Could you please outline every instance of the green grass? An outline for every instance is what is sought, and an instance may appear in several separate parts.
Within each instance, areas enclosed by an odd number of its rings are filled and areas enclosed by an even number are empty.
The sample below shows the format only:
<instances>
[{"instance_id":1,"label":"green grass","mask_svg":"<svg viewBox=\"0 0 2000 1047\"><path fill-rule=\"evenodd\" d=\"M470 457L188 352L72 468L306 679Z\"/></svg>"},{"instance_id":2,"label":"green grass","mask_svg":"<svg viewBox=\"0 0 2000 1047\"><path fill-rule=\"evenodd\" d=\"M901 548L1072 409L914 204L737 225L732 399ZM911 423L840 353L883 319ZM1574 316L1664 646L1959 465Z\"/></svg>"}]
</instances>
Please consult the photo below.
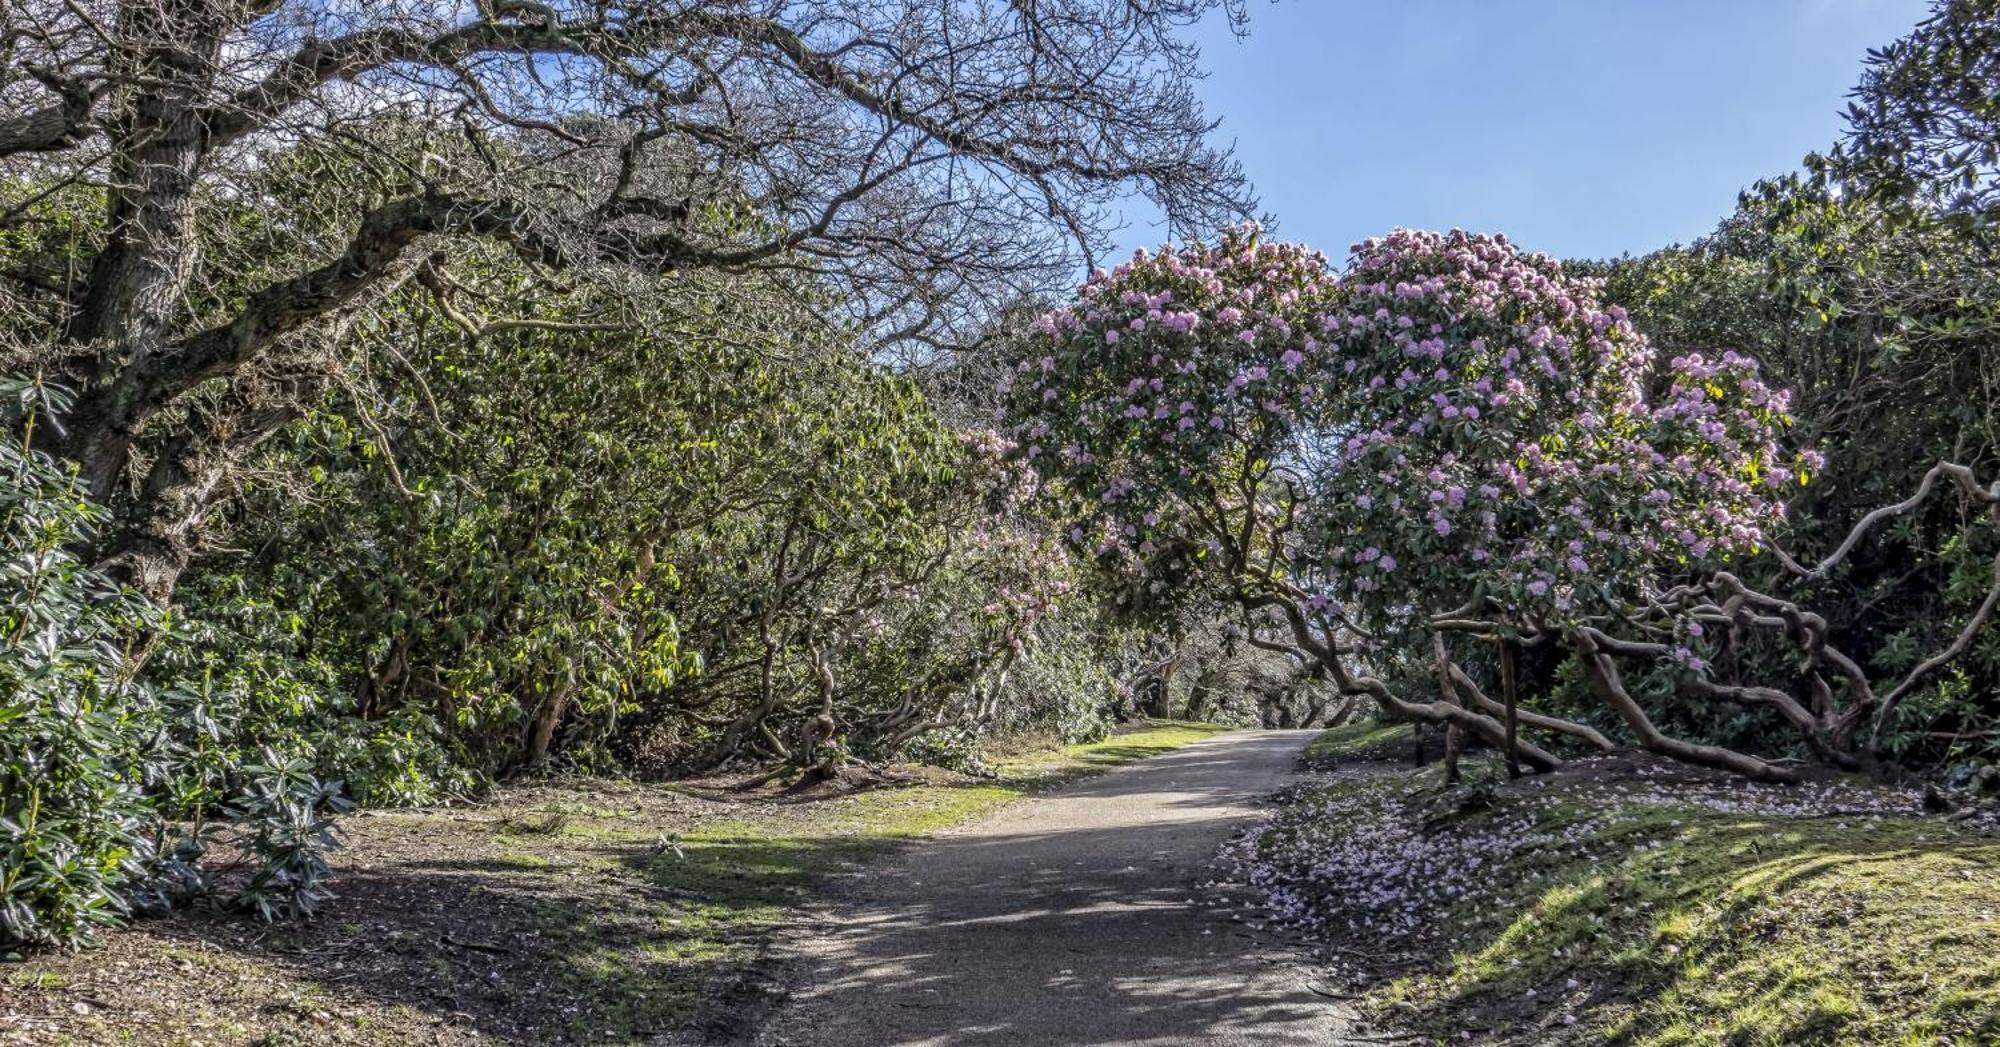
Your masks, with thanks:
<instances>
[{"instance_id":1,"label":"green grass","mask_svg":"<svg viewBox=\"0 0 2000 1047\"><path fill-rule=\"evenodd\" d=\"M1380 758L1400 746L1406 750L1410 743L1411 726L1387 723L1371 719L1363 719L1323 731L1310 742L1301 757L1308 762L1315 763L1339 759Z\"/></svg>"},{"instance_id":2,"label":"green grass","mask_svg":"<svg viewBox=\"0 0 2000 1047\"><path fill-rule=\"evenodd\" d=\"M1154 721L1147 727L1114 735L1099 741L1037 752L1000 761L996 768L1001 787L1010 789L1012 795L1043 789L1177 749L1228 730L1219 725L1181 721Z\"/></svg>"},{"instance_id":3,"label":"green grass","mask_svg":"<svg viewBox=\"0 0 2000 1047\"><path fill-rule=\"evenodd\" d=\"M1609 1033L1638 1044L1985 1043L2000 1041L2000 842L1949 836L1935 820L1743 817L1685 810L1638 808L1605 833L1607 849L1625 849L1623 859L1580 864L1523 862L1509 874L1538 873L1553 882L1520 911L1488 920L1492 933L1486 947L1458 954L1442 974L1406 980L1394 991L1411 1002L1460 1003L1512 992L1578 968L1611 979L1610 997L1596 1007ZM1633 851L1626 841L1663 840L1657 849Z\"/></svg>"},{"instance_id":4,"label":"green grass","mask_svg":"<svg viewBox=\"0 0 2000 1047\"><path fill-rule=\"evenodd\" d=\"M55 972L25 970L9 973L3 983L13 988L33 990L52 990L66 988L69 983L67 978Z\"/></svg>"},{"instance_id":5,"label":"green grass","mask_svg":"<svg viewBox=\"0 0 2000 1047\"><path fill-rule=\"evenodd\" d=\"M1501 889L1451 915L1466 932L1459 949L1432 970L1396 979L1377 991L1372 1002L1420 1032L1448 1039L1467 1027L1530 1030L1547 1021L1547 1042L1613 1042L1654 1047L1839 1044L1942 1045L2000 1043L2000 840L1931 818L1738 814L1610 799L1611 789L1558 784L1534 799L1502 789L1489 809L1477 807L1433 831L1477 833L1535 810L1538 831L1586 826L1587 855L1529 851L1481 872ZM1338 783L1329 788L1371 790L1383 804L1440 804L1432 775L1410 775ZM1559 1023L1565 1010L1579 1019L1574 1027Z\"/></svg>"},{"instance_id":6,"label":"green grass","mask_svg":"<svg viewBox=\"0 0 2000 1047\"><path fill-rule=\"evenodd\" d=\"M1596 935L1567 920L1567 928L1523 950L1548 956L1567 943L1632 972L1635 982L1658 989L1619 1023L1641 1042L1662 1044L1847 1042L1886 1043L1994 1042L2000 1039L2000 843L1940 837L1937 823L1919 820L1743 819L1706 815L1684 821L1673 843L1580 880L1582 904L1657 916L1617 921L1610 933ZM1469 976L1494 969L1491 951L1466 963ZM1655 829L1669 812L1654 812Z\"/></svg>"},{"instance_id":7,"label":"green grass","mask_svg":"<svg viewBox=\"0 0 2000 1047\"><path fill-rule=\"evenodd\" d=\"M694 1017L710 979L752 962L766 932L844 866L876 856L887 848L975 819L1014 799L1185 746L1222 730L1212 725L1167 722L1113 736L1103 741L1014 757L1002 763L994 780L879 789L811 804L810 817L753 817L709 823L653 846L630 850L619 861L648 884L653 901L612 912L580 912L553 904L547 911L548 933L565 938L560 991L587 1004L571 1030L584 1043L631 1043L685 1024ZM614 837L617 826L572 822L563 828L563 836Z\"/></svg>"}]
</instances>

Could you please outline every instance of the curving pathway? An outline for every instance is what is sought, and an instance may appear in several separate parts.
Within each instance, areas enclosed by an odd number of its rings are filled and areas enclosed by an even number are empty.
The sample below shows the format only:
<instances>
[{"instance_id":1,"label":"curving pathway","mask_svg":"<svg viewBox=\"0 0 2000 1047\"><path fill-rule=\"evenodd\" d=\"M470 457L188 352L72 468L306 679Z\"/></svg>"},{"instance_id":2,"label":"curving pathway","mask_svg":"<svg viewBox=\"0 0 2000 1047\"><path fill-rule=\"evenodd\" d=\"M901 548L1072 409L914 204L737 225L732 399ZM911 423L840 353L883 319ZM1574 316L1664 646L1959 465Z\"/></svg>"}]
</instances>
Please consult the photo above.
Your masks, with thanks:
<instances>
[{"instance_id":1,"label":"curving pathway","mask_svg":"<svg viewBox=\"0 0 2000 1047\"><path fill-rule=\"evenodd\" d=\"M1238 731L1002 809L986 820L866 868L783 961L792 999L750 1040L768 1047L937 1047L945 1045L1304 1045L1342 1042L1338 1012L1306 989L1304 979L1224 913L1191 903L1221 844L1256 815L1257 801L1284 781L1310 731Z\"/></svg>"}]
</instances>

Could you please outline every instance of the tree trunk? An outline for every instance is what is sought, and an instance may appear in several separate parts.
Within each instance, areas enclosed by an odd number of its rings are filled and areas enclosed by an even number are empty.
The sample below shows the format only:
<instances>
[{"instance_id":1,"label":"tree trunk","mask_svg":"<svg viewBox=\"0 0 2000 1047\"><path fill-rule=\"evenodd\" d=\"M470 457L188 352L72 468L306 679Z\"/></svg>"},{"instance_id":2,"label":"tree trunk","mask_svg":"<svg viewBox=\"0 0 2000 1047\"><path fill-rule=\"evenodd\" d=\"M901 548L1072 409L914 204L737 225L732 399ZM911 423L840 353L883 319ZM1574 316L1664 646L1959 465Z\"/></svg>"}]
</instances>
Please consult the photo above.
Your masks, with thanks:
<instances>
[{"instance_id":1,"label":"tree trunk","mask_svg":"<svg viewBox=\"0 0 2000 1047\"><path fill-rule=\"evenodd\" d=\"M1139 709L1142 715L1157 719L1166 719L1169 715L1170 690L1169 685L1171 669L1166 668L1143 677L1137 692Z\"/></svg>"},{"instance_id":2,"label":"tree trunk","mask_svg":"<svg viewBox=\"0 0 2000 1047\"><path fill-rule=\"evenodd\" d=\"M835 697L837 688L832 658L824 647L815 644L809 650L809 659L815 673L819 702L818 714L808 719L801 728L799 749L794 755L794 760L808 769L810 780L823 780L836 776L841 770L842 755L837 746L830 745L837 728L835 716Z\"/></svg>"},{"instance_id":3,"label":"tree trunk","mask_svg":"<svg viewBox=\"0 0 2000 1047\"><path fill-rule=\"evenodd\" d=\"M1499 746L1504 740L1504 726L1501 722L1470 709L1441 702L1421 703L1406 701L1398 697L1379 678L1351 673L1342 659L1342 652L1324 636L1316 634L1300 606L1287 601L1250 598L1244 602L1251 607L1273 606L1282 613L1298 647L1329 673L1343 694L1366 694L1390 720L1459 724L1489 744ZM1561 759L1524 740L1518 744L1522 757L1536 769L1551 770L1561 766Z\"/></svg>"},{"instance_id":4,"label":"tree trunk","mask_svg":"<svg viewBox=\"0 0 2000 1047\"><path fill-rule=\"evenodd\" d=\"M1506 737L1505 748L1506 769L1509 779L1518 779L1522 774L1518 752L1518 702L1514 652L1510 642L1503 638L1496 641L1498 659L1503 695Z\"/></svg>"},{"instance_id":5,"label":"tree trunk","mask_svg":"<svg viewBox=\"0 0 2000 1047\"><path fill-rule=\"evenodd\" d=\"M209 431L196 430L202 420L190 418L185 429L161 447L132 501L119 506L126 518L100 556L103 567L112 578L166 603L195 552L200 530L216 506L237 492L240 471L257 446L303 415L324 388L325 375L314 373L256 385L238 381L214 405Z\"/></svg>"},{"instance_id":6,"label":"tree trunk","mask_svg":"<svg viewBox=\"0 0 2000 1047\"><path fill-rule=\"evenodd\" d=\"M391 691L399 689L407 674L412 637L407 632L394 639L382 661L362 683L358 694L356 714L364 720L377 720L387 713L389 705L388 696Z\"/></svg>"},{"instance_id":7,"label":"tree trunk","mask_svg":"<svg viewBox=\"0 0 2000 1047\"><path fill-rule=\"evenodd\" d=\"M1436 672L1439 684L1441 699L1449 706L1462 708L1451 672L1452 664L1442 634L1434 631L1432 635ZM1444 780L1446 784L1456 784L1460 779L1459 760L1463 744L1463 729L1456 720L1448 721L1446 731L1444 761ZM1511 747L1512 739L1510 734L1509 742Z\"/></svg>"},{"instance_id":8,"label":"tree trunk","mask_svg":"<svg viewBox=\"0 0 2000 1047\"><path fill-rule=\"evenodd\" d=\"M1603 651L1588 636L1580 635L1575 638L1576 650L1593 688L1625 721L1646 749L1692 764L1715 767L1765 781L1795 782L1798 778L1797 773L1755 757L1717 746L1689 742L1671 737L1660 731L1625 688L1619 671L1611 656Z\"/></svg>"},{"instance_id":9,"label":"tree trunk","mask_svg":"<svg viewBox=\"0 0 2000 1047\"><path fill-rule=\"evenodd\" d=\"M72 435L64 453L80 467L82 480L100 501L108 500L137 432L127 421L137 404L154 395L136 364L159 351L182 310L199 240L194 234L195 186L209 141L199 105L211 86L230 18L214 0L163 0L119 5L117 36L130 44L115 53L131 56L120 71L139 87L125 120L113 124L105 243L94 259L65 340L89 350L90 370L81 376L83 388L69 422Z\"/></svg>"},{"instance_id":10,"label":"tree trunk","mask_svg":"<svg viewBox=\"0 0 2000 1047\"><path fill-rule=\"evenodd\" d=\"M537 770L545 765L552 743L555 731L568 704L568 692L563 691L549 697L540 704L532 720L526 740L523 762L524 769Z\"/></svg>"}]
</instances>

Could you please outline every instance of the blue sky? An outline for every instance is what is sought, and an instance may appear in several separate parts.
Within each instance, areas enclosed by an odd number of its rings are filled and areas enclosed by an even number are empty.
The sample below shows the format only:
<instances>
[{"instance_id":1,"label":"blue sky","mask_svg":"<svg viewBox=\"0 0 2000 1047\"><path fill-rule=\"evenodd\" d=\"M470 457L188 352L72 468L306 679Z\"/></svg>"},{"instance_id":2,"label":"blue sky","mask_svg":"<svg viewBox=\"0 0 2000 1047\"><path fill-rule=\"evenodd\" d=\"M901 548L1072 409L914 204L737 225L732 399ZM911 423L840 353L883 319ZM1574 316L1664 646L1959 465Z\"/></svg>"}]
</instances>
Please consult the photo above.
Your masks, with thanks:
<instances>
[{"instance_id":1,"label":"blue sky","mask_svg":"<svg viewBox=\"0 0 2000 1047\"><path fill-rule=\"evenodd\" d=\"M1210 77L1197 88L1287 238L1309 242L1339 259L1356 239L1404 226L1504 231L1524 247L1572 258L1636 254L1705 234L1733 207L1737 193L1758 178L1794 169L1805 153L1831 144L1866 50L1904 35L1929 7L1921 0L1283 0L1252 0L1251 36L1239 44L1217 22L1198 31ZM1161 238L1149 215L1135 209L1121 238L1127 249Z\"/></svg>"}]
</instances>

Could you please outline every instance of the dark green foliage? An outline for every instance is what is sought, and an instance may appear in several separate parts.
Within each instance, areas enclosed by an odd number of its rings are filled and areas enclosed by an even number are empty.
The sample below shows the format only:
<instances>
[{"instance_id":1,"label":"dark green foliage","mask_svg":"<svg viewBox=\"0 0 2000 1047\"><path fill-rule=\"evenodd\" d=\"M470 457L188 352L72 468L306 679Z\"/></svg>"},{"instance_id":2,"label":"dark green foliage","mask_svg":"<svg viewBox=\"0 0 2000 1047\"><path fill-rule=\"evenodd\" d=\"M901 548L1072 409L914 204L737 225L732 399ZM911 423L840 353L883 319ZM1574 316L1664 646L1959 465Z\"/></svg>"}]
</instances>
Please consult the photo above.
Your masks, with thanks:
<instances>
[{"instance_id":1,"label":"dark green foliage","mask_svg":"<svg viewBox=\"0 0 2000 1047\"><path fill-rule=\"evenodd\" d=\"M1765 183L1715 234L1695 244L1603 266L1608 296L1631 309L1635 323L1671 351L1723 345L1758 356L1775 384L1792 390L1802 442L1826 453L1827 467L1793 498L1790 550L1804 560L1824 555L1866 511L1909 498L1931 465L1959 461L1987 478L2000 473L2000 358L1990 349L2000 330L2000 276L1979 238L1954 225L1897 223L1867 200L1824 198L1793 179ZM1889 526L1829 580L1804 585L1769 564L1757 582L1781 586L1794 601L1829 618L1837 646L1870 654L1867 669L1890 678L1949 643L1987 595L2000 535L1960 501L1946 496ZM2000 718L2000 640L1988 633L1957 665L1904 704L1883 739L1886 755L1917 766L1991 759ZM1640 676L1630 682L1649 708L1685 733L1732 745L1785 748L1792 744L1767 716L1742 707L1673 701L1674 681ZM1795 655L1766 644L1731 649L1731 668L1742 677L1786 678ZM1593 705L1574 679L1567 684L1579 714Z\"/></svg>"},{"instance_id":2,"label":"dark green foliage","mask_svg":"<svg viewBox=\"0 0 2000 1047\"><path fill-rule=\"evenodd\" d=\"M355 388L266 453L269 475L307 478L254 489L235 517L240 554L203 565L183 591L192 607L205 609L214 593L256 593L300 623L297 660L324 668L354 719L373 726L400 719L414 738L435 723L465 766L493 776L558 760L573 766L707 767L748 753L804 760L794 743L806 721L823 714L822 682L831 679L833 738L880 756L926 729L973 726L1015 640L1040 614L1039 592L1064 574L1028 521L994 513L998 460L939 423L913 388L870 365L782 285L741 281L688 289L690 307L679 330L651 336L568 323L475 339L417 299L371 336L404 346L408 369ZM438 775L420 744L389 778L418 800ZM364 766L383 756L379 732L353 753Z\"/></svg>"},{"instance_id":3,"label":"dark green foliage","mask_svg":"<svg viewBox=\"0 0 2000 1047\"><path fill-rule=\"evenodd\" d=\"M90 535L98 513L72 482L42 457L12 439L0 441L0 537L6 559L0 566L0 754L0 941L59 942L86 938L96 926L115 921L128 907L126 890L153 857L153 818L143 793L146 775L142 729L149 726L151 695L133 679L137 661L127 645L152 614L142 601L117 592L81 563L69 547ZM46 412L32 388L19 391L30 411Z\"/></svg>"},{"instance_id":4,"label":"dark green foliage","mask_svg":"<svg viewBox=\"0 0 2000 1047\"><path fill-rule=\"evenodd\" d=\"M0 945L82 942L136 908L160 907L202 895L270 917L308 913L325 897L326 851L334 845L328 815L346 808L338 782L322 781L309 760L251 759L265 715L255 691L215 688L213 676L185 675L195 649L171 619L143 598L112 585L78 556L93 536L100 510L77 489L75 479L31 447L32 435L60 414L61 394L33 383L11 383L6 390L23 409L27 439L0 439L0 725ZM233 866L221 869L205 857L215 843L233 855Z\"/></svg>"},{"instance_id":5,"label":"dark green foliage","mask_svg":"<svg viewBox=\"0 0 2000 1047\"><path fill-rule=\"evenodd\" d=\"M1896 212L1902 218L1924 224L1940 219L1960 230L1992 232L2000 212L2000 91L2000 4L1992 0L1935 0L1931 15L1908 36L1872 52L1848 113L1848 135L1830 155L1808 160L1815 173Z\"/></svg>"},{"instance_id":6,"label":"dark green foliage","mask_svg":"<svg viewBox=\"0 0 2000 1047\"><path fill-rule=\"evenodd\" d=\"M1095 742L1108 736L1113 726L1108 714L1119 682L1102 655L1085 646L1085 637L1067 636L1047 639L1025 655L1009 686L1019 690L1020 701L1008 704L1014 721L1030 732L1051 734L1069 743Z\"/></svg>"}]
</instances>

